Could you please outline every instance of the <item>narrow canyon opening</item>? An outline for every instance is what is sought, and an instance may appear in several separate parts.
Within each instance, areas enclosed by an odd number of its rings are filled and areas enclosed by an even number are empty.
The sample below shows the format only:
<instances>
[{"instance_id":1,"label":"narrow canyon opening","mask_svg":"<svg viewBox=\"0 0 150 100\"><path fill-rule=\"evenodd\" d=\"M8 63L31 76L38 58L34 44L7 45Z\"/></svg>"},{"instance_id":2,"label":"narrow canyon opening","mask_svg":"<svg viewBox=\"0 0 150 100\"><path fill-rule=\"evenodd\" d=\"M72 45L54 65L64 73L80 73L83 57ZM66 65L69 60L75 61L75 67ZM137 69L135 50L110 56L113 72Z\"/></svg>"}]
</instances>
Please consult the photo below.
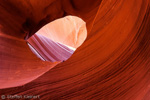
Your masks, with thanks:
<instances>
[{"instance_id":1,"label":"narrow canyon opening","mask_svg":"<svg viewBox=\"0 0 150 100\"><path fill-rule=\"evenodd\" d=\"M81 18L74 16L66 16L66 17L54 20L55 21L51 22L44 26L32 36L28 39L27 38L27 43L32 52L39 58L44 61L48 61L52 62L61 61L61 62L65 61L71 57L71 56L79 46L83 45L82 44L85 40L87 36L87 33L86 24Z\"/></svg>"}]
</instances>

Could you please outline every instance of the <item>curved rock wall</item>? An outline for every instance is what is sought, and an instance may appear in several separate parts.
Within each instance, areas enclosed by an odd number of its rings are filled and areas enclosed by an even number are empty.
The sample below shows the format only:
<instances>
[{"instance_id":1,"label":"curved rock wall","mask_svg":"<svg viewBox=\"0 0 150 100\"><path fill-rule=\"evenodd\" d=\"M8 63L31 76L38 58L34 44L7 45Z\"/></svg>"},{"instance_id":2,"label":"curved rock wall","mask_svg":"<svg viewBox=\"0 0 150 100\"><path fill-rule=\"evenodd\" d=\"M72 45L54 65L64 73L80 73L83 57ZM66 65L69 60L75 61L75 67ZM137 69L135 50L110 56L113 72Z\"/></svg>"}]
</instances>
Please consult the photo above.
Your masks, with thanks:
<instances>
[{"instance_id":1,"label":"curved rock wall","mask_svg":"<svg viewBox=\"0 0 150 100\"><path fill-rule=\"evenodd\" d=\"M23 72L21 68L29 68L39 70L41 71L40 66L43 67L45 74L33 81L23 86L5 89L0 90L0 94L35 95L40 95L41 100L56 100L65 99L82 100L86 99L93 100L149 100L150 90L150 42L150 5L149 0L78 0L41 0L43 1L27 0L1 0L0 5L0 44L0 65L0 83L2 84L11 79L7 79L9 75L13 75L13 70L19 69L22 72L15 72L26 75L25 71ZM50 66L49 62L43 62L34 56L23 39L26 36L30 37L33 34L41 27L52 20L62 17L68 15L80 16L87 24L88 35L86 40L81 47L78 48L69 60L56 66L50 70ZM0 85L4 89L6 85Z\"/></svg>"}]
</instances>

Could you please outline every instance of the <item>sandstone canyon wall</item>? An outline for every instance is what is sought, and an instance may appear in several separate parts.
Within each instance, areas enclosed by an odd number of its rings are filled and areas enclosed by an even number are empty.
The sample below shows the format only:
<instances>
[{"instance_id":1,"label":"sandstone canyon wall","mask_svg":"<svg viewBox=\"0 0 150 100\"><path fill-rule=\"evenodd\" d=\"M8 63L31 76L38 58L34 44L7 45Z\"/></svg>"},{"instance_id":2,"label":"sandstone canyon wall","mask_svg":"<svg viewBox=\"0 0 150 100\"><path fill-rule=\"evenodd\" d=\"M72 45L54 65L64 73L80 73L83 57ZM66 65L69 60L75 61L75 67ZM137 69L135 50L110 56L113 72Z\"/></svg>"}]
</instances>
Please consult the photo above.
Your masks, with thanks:
<instances>
[{"instance_id":1,"label":"sandstone canyon wall","mask_svg":"<svg viewBox=\"0 0 150 100\"><path fill-rule=\"evenodd\" d=\"M60 99L69 100L150 100L150 28L150 4L149 0L0 0L0 95L25 95L40 95L40 100L62 100ZM60 18L67 16L68 15L78 16L86 22L87 32L87 37L85 41L68 60L62 63L58 62L54 62L54 63L41 60L34 55L29 48L25 40L27 39L37 32L41 27L54 20Z\"/></svg>"}]
</instances>

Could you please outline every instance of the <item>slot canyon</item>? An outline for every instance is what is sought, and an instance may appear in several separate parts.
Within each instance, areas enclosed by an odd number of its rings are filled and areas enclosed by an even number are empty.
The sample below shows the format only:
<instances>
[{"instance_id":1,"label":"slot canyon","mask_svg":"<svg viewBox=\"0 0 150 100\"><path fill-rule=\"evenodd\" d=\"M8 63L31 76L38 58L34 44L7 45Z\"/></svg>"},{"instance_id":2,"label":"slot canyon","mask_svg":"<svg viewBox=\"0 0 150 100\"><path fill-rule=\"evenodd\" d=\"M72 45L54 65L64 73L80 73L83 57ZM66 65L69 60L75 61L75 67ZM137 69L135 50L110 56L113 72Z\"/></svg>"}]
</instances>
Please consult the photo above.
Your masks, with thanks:
<instances>
[{"instance_id":1,"label":"slot canyon","mask_svg":"<svg viewBox=\"0 0 150 100\"><path fill-rule=\"evenodd\" d=\"M22 96L24 95L35 96L39 95L39 98L29 98L32 100L38 99L43 100L150 100L150 0L0 0L0 96L0 100L5 99L3 100L17 99L17 97L9 98L8 95L16 96L14 95ZM19 99L24 99L26 98L20 97Z\"/></svg>"}]
</instances>

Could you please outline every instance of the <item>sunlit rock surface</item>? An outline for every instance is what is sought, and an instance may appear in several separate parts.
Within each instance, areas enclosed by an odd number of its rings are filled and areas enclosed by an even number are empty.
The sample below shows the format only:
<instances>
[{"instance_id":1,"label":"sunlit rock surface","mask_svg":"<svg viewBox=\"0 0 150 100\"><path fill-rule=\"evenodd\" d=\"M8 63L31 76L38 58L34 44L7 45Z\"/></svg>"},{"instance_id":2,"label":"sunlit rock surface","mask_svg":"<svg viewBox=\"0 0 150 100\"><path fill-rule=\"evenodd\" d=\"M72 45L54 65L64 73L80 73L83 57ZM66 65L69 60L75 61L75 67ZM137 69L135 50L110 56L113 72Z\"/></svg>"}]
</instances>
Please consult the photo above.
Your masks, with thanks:
<instances>
[{"instance_id":1,"label":"sunlit rock surface","mask_svg":"<svg viewBox=\"0 0 150 100\"><path fill-rule=\"evenodd\" d=\"M42 60L45 61L57 62L58 61L65 61L71 57L71 56L74 52L85 40L87 36L87 33L86 24L83 20L78 17L72 16L66 16L66 17L58 19L48 24L43 27L32 36L28 39L27 40L28 43L30 48L34 54Z\"/></svg>"},{"instance_id":2,"label":"sunlit rock surface","mask_svg":"<svg viewBox=\"0 0 150 100\"><path fill-rule=\"evenodd\" d=\"M77 48L83 43L87 36L86 23L81 19L77 17L73 16L66 16L66 17L58 19L46 25L39 30L36 34L40 34L56 42L67 45L74 48Z\"/></svg>"},{"instance_id":3,"label":"sunlit rock surface","mask_svg":"<svg viewBox=\"0 0 150 100\"><path fill-rule=\"evenodd\" d=\"M150 82L150 33L150 5L149 0L0 0L0 88L1 86L0 94L34 95L40 95L41 100L58 100L62 99L69 100L109 100L149 100ZM54 20L65 16L70 15L77 16L83 19L86 23L88 33L86 41L79 47L69 60L56 66L50 70L49 70L52 63L45 62L36 57L29 48L24 39L26 36L30 37L40 29L41 27ZM17 79L29 79L34 78L43 72L47 72L45 74L29 83L20 87L15 87L7 89L5 88L20 85L20 83L11 84ZM26 73L29 68L34 70L30 70L32 73ZM8 79L16 75L19 77L17 78ZM18 69L21 71L19 75ZM42 66L43 70L40 70Z\"/></svg>"}]
</instances>

